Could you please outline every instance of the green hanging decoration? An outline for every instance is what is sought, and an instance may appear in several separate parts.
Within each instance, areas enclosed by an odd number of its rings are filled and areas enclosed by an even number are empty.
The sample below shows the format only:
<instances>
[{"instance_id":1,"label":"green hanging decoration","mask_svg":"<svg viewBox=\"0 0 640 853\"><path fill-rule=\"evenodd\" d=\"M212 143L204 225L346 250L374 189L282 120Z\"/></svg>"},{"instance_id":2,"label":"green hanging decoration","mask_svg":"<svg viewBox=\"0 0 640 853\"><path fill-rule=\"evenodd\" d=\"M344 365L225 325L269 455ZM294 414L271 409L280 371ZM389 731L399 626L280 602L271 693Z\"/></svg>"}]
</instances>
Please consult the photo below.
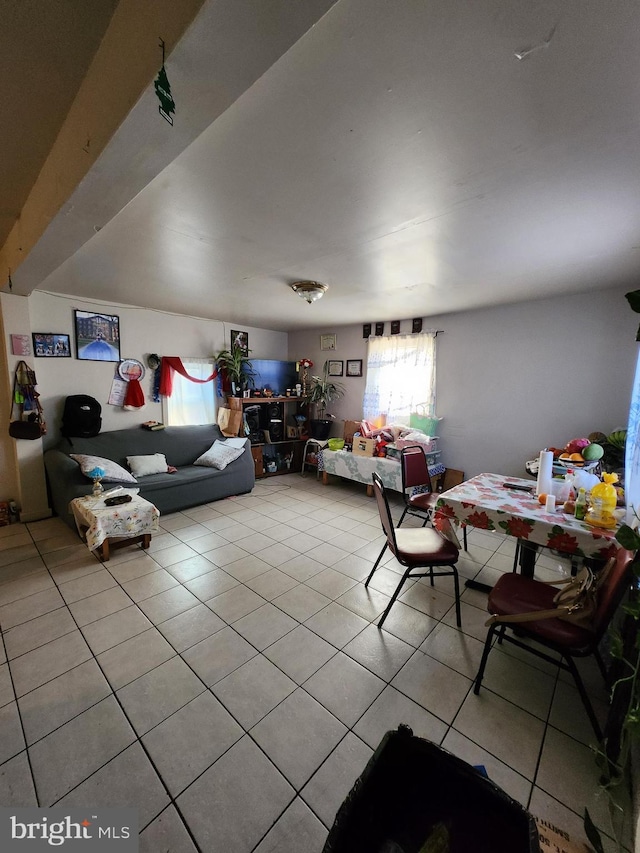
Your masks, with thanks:
<instances>
[{"instance_id":1,"label":"green hanging decoration","mask_svg":"<svg viewBox=\"0 0 640 853\"><path fill-rule=\"evenodd\" d=\"M162 50L162 66L154 83L154 87L158 98L160 102L159 108L159 112L168 123L173 126L173 118L171 114L176 112L175 103L171 93L171 87L166 72L164 63L165 57L165 45L164 40L160 39L160 46Z\"/></svg>"}]
</instances>

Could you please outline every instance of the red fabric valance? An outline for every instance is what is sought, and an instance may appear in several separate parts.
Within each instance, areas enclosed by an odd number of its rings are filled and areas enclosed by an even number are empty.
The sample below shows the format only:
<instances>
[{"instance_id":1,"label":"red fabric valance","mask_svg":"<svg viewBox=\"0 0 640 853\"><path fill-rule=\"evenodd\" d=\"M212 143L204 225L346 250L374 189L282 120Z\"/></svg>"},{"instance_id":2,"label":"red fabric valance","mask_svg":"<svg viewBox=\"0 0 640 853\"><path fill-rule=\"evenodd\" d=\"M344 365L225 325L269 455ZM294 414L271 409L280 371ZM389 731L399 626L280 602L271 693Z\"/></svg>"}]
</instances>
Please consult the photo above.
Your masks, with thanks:
<instances>
[{"instance_id":1,"label":"red fabric valance","mask_svg":"<svg viewBox=\"0 0 640 853\"><path fill-rule=\"evenodd\" d=\"M217 367L207 379L199 379L189 375L179 357L169 357L163 356L161 360L161 372L159 394L165 396L171 396L173 385L173 371L175 370L182 376L190 381L201 384L212 381L218 377Z\"/></svg>"}]
</instances>

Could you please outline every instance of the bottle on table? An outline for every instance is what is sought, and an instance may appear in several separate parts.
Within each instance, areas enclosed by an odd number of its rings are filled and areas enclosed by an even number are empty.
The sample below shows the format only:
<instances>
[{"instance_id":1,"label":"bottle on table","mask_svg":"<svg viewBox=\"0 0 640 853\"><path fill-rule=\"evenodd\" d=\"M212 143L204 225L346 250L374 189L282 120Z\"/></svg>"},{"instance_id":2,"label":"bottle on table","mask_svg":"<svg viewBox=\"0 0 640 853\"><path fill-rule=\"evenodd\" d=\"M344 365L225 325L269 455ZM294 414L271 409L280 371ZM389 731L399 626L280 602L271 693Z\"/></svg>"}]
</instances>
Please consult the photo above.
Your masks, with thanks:
<instances>
[{"instance_id":1,"label":"bottle on table","mask_svg":"<svg viewBox=\"0 0 640 853\"><path fill-rule=\"evenodd\" d=\"M578 495L576 499L575 506L575 511L574 515L577 520L584 520L586 515L587 509L586 490L581 486L578 491Z\"/></svg>"}]
</instances>

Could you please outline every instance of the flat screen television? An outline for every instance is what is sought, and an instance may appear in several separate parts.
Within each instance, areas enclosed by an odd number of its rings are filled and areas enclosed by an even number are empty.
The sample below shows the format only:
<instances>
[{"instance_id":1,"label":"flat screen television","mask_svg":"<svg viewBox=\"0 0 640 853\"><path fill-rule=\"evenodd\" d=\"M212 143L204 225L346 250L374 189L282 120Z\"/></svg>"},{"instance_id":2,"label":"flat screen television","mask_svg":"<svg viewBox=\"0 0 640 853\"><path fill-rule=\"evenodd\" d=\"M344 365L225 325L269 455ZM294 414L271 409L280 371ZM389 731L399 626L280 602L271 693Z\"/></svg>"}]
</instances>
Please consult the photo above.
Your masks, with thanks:
<instances>
[{"instance_id":1,"label":"flat screen television","mask_svg":"<svg viewBox=\"0 0 640 853\"><path fill-rule=\"evenodd\" d=\"M296 362L265 359L251 359L255 376L247 382L250 387L261 390L266 388L272 391L274 396L285 396L287 388L294 388L299 379L296 369Z\"/></svg>"}]
</instances>

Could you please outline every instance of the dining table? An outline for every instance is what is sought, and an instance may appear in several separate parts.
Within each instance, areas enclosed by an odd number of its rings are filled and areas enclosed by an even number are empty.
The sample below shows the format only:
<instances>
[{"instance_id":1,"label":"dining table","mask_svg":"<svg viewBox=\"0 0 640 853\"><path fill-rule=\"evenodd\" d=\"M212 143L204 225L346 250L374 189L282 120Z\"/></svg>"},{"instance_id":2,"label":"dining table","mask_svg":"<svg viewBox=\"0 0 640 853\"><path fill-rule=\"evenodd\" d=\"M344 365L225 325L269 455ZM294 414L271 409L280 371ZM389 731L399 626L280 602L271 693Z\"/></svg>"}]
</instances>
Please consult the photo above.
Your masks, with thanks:
<instances>
[{"instance_id":1,"label":"dining table","mask_svg":"<svg viewBox=\"0 0 640 853\"><path fill-rule=\"evenodd\" d=\"M521 573L533 577L536 554L540 546L559 552L574 560L585 558L605 561L615 554L620 546L615 539L618 528L608 529L595 527L562 511L562 506L551 512L538 502L533 481L494 473L481 473L439 495L432 525L443 531L450 524L501 533L517 539L520 544L519 559Z\"/></svg>"}]
</instances>

